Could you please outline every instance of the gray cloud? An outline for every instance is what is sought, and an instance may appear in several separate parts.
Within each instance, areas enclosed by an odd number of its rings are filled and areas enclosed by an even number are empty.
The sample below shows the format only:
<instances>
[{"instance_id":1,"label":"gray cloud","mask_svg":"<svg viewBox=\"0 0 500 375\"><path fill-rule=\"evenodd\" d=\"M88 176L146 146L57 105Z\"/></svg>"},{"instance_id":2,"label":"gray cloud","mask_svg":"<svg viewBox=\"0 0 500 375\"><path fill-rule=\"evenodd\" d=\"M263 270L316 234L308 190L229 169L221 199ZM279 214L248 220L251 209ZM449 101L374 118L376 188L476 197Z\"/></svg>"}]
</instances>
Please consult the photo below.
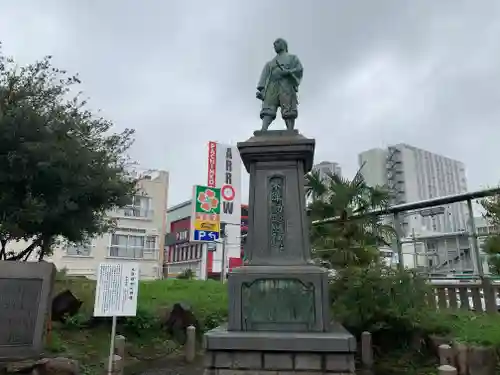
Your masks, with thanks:
<instances>
[{"instance_id":1,"label":"gray cloud","mask_svg":"<svg viewBox=\"0 0 500 375\"><path fill-rule=\"evenodd\" d=\"M404 142L461 160L467 165L470 189L499 183L500 167L495 158L500 131L500 47L500 3L496 0L471 1L445 0L340 1L256 0L249 2L221 0L206 3L195 0L138 2L130 0L87 1L83 2L19 0L2 5L0 16L0 36L6 52L23 64L47 54L53 54L57 65L70 71L79 72L93 107L98 108L120 128L131 127L137 129L137 141L131 154L142 166L166 169L171 172L171 204L188 198L193 184L206 182L206 143L210 140L232 143L248 138L259 125L259 103L254 97L255 84L264 62L273 57L272 42L279 35L289 41L291 52L299 55L305 67L298 127L305 135L317 138L316 159L339 161L348 176L357 169L357 153L368 148L386 146L391 143Z\"/></svg>"}]
</instances>

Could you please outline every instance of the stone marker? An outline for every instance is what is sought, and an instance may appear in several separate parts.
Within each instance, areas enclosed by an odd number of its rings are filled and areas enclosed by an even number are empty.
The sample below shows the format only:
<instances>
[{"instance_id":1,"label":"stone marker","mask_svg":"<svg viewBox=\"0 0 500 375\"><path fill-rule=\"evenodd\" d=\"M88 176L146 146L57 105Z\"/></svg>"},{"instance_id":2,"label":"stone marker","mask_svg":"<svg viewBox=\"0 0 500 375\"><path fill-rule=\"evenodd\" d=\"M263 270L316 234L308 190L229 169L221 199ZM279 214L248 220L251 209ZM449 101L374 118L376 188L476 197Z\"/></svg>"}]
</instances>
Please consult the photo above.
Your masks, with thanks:
<instances>
[{"instance_id":1,"label":"stone marker","mask_svg":"<svg viewBox=\"0 0 500 375\"><path fill-rule=\"evenodd\" d=\"M43 340L46 322L50 312L52 289L55 277L56 269L52 263L42 262L37 263L31 262L0 261L0 362L27 358L36 357L42 352L44 342Z\"/></svg>"},{"instance_id":2,"label":"stone marker","mask_svg":"<svg viewBox=\"0 0 500 375\"><path fill-rule=\"evenodd\" d=\"M457 375L457 369L454 367L450 365L442 365L438 367L438 375Z\"/></svg>"},{"instance_id":3,"label":"stone marker","mask_svg":"<svg viewBox=\"0 0 500 375\"><path fill-rule=\"evenodd\" d=\"M372 336L370 332L363 332L361 336L361 361L364 367L371 368L373 365L373 355Z\"/></svg>"},{"instance_id":4,"label":"stone marker","mask_svg":"<svg viewBox=\"0 0 500 375\"><path fill-rule=\"evenodd\" d=\"M188 327L186 332L187 334L185 346L184 348L185 352L185 358L188 363L190 363L194 361L196 354L196 328L192 325Z\"/></svg>"},{"instance_id":5,"label":"stone marker","mask_svg":"<svg viewBox=\"0 0 500 375\"><path fill-rule=\"evenodd\" d=\"M229 301L228 324L210 331L205 335L206 357L206 373L225 373L248 375L280 372L310 374L337 373L354 374L355 338L337 323L330 324L330 302L328 294L328 271L311 263L309 235L305 198L304 175L312 169L315 144L315 140L302 136L294 128L294 123L285 119L288 130L267 130L268 123L263 123L263 130L254 132L254 136L244 142L238 143L240 155L250 178L248 237L246 247L247 265L232 270L228 279ZM286 66L270 66L272 70L294 68ZM278 77L291 77L280 73Z\"/></svg>"},{"instance_id":6,"label":"stone marker","mask_svg":"<svg viewBox=\"0 0 500 375\"><path fill-rule=\"evenodd\" d=\"M449 365L454 366L455 353L453 348L449 345L447 344L443 344L439 346L438 350L440 365Z\"/></svg>"}]
</instances>

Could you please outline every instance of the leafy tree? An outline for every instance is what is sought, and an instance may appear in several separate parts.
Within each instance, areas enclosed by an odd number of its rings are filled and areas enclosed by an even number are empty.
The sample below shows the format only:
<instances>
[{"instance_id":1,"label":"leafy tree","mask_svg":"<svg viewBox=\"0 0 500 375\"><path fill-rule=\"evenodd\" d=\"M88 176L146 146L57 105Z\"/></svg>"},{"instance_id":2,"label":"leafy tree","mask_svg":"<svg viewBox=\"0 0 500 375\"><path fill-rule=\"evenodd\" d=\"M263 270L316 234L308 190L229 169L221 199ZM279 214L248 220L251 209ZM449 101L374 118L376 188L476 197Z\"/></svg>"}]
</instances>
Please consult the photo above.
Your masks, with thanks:
<instances>
[{"instance_id":1,"label":"leafy tree","mask_svg":"<svg viewBox=\"0 0 500 375\"><path fill-rule=\"evenodd\" d=\"M74 89L80 82L79 78L53 67L50 56L24 67L18 67L12 59L4 56L0 46L0 259L17 260L27 259L34 250L38 251L40 260L51 252L52 245L60 239L72 242L83 242L108 230L113 223L106 217L106 212L116 206L123 206L135 191L136 181L127 173L128 159L125 153L132 143L133 130L126 129L120 133L112 133L112 123L87 110L86 101L81 99L81 94L73 95ZM27 245L24 250L14 253L8 247L9 242L27 240Z\"/></svg>"},{"instance_id":2,"label":"leafy tree","mask_svg":"<svg viewBox=\"0 0 500 375\"><path fill-rule=\"evenodd\" d=\"M488 261L490 272L495 275L500 275L500 234L499 230L500 226L500 195L494 195L496 196L489 197L482 200L481 203L485 211L484 217L485 217L488 226L493 228L490 235L486 237L485 241L482 245L482 249L488 257Z\"/></svg>"},{"instance_id":3,"label":"leafy tree","mask_svg":"<svg viewBox=\"0 0 500 375\"><path fill-rule=\"evenodd\" d=\"M311 240L314 254L322 263L334 268L341 268L351 265L365 266L374 262L379 259L379 247L388 246L395 233L393 228L380 222L378 217L370 215L370 211L387 207L389 196L387 192L381 189L368 186L359 169L352 180L330 173L322 180L317 171L313 171L306 175L306 194L309 201L308 208L311 220L320 220L335 217L339 218L334 222L314 225L311 229Z\"/></svg>"}]
</instances>

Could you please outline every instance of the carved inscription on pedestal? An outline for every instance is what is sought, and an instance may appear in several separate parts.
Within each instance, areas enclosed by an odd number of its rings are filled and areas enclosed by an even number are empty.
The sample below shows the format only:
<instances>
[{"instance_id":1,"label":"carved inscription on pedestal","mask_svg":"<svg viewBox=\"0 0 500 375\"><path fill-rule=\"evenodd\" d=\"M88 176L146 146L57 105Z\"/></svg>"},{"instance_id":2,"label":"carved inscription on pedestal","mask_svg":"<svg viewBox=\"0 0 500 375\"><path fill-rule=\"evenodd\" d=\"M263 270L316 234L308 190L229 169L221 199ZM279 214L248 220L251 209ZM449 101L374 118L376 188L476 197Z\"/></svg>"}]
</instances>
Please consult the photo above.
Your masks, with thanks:
<instances>
[{"instance_id":1,"label":"carved inscription on pedestal","mask_svg":"<svg viewBox=\"0 0 500 375\"><path fill-rule=\"evenodd\" d=\"M270 237L270 254L275 254L283 252L285 249L285 237L286 231L284 211L284 178L280 176L274 176L269 181L269 209L270 215L269 219Z\"/></svg>"},{"instance_id":2,"label":"carved inscription on pedestal","mask_svg":"<svg viewBox=\"0 0 500 375\"><path fill-rule=\"evenodd\" d=\"M33 343L42 288L42 279L14 279L0 278L0 348L12 346L31 346Z\"/></svg>"},{"instance_id":3,"label":"carved inscription on pedestal","mask_svg":"<svg viewBox=\"0 0 500 375\"><path fill-rule=\"evenodd\" d=\"M285 279L263 279L265 278L242 284L242 306L243 330L251 330L274 331L284 330L293 331L308 331L315 323L315 289L313 283L305 283L298 279L291 278Z\"/></svg>"}]
</instances>

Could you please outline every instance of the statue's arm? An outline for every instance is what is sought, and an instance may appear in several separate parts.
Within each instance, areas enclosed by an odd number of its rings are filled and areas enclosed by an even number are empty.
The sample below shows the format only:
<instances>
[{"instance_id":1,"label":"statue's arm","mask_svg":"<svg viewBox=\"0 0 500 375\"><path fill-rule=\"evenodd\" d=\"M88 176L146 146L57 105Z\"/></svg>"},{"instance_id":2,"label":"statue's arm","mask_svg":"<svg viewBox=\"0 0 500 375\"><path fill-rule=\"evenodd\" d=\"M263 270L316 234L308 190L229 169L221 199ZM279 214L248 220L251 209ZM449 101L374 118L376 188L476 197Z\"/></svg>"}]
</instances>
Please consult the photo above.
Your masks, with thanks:
<instances>
[{"instance_id":1,"label":"statue's arm","mask_svg":"<svg viewBox=\"0 0 500 375\"><path fill-rule=\"evenodd\" d=\"M263 69L259 80L257 86L257 90L260 91L264 89L266 85L267 80L270 73L270 67L269 63L266 63Z\"/></svg>"},{"instance_id":2,"label":"statue's arm","mask_svg":"<svg viewBox=\"0 0 500 375\"><path fill-rule=\"evenodd\" d=\"M294 56L292 66L288 71L291 75L292 74L298 78L301 79L303 75L303 67L298 57L296 56Z\"/></svg>"}]
</instances>

